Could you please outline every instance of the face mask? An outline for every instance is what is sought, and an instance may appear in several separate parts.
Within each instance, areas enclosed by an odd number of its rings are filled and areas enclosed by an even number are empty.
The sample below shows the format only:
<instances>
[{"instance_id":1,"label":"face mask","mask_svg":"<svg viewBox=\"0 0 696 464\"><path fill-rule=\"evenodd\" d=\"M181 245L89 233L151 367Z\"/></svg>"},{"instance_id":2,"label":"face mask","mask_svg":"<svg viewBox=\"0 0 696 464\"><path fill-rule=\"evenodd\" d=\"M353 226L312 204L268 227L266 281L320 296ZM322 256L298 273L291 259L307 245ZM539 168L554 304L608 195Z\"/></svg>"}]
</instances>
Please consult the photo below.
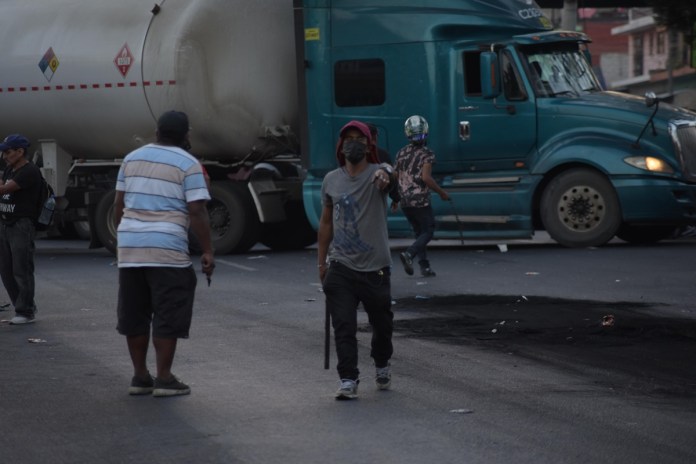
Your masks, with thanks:
<instances>
[{"instance_id":1,"label":"face mask","mask_svg":"<svg viewBox=\"0 0 696 464\"><path fill-rule=\"evenodd\" d=\"M353 140L348 140L343 143L342 151L345 156L346 160L352 164L357 164L361 162L366 156L367 146L360 142Z\"/></svg>"}]
</instances>

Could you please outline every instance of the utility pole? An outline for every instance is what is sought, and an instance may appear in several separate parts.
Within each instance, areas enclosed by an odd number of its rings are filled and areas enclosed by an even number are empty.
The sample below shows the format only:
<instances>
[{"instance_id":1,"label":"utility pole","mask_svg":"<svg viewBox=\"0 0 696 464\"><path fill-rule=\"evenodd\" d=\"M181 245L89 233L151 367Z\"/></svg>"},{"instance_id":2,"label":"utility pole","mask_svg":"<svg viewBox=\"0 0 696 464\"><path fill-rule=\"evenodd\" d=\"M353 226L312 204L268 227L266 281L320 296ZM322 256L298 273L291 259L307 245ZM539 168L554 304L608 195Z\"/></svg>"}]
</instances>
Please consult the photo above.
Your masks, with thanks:
<instances>
[{"instance_id":1,"label":"utility pole","mask_svg":"<svg viewBox=\"0 0 696 464\"><path fill-rule=\"evenodd\" d=\"M561 20L561 29L572 31L575 31L577 26L577 0L564 0L562 13Z\"/></svg>"}]
</instances>

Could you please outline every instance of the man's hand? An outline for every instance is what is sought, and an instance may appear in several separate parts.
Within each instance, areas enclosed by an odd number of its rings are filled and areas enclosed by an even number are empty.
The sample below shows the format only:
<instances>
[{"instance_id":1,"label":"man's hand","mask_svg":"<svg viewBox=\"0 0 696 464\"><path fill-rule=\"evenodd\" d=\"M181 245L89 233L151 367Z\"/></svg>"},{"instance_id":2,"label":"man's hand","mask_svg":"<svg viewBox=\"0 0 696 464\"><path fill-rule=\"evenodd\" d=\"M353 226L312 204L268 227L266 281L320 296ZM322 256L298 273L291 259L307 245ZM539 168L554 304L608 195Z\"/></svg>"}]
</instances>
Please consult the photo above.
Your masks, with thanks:
<instances>
[{"instance_id":1,"label":"man's hand","mask_svg":"<svg viewBox=\"0 0 696 464\"><path fill-rule=\"evenodd\" d=\"M204 252L201 257L201 263L202 271L209 279L212 275L214 271L215 266L215 262L214 257L212 252Z\"/></svg>"},{"instance_id":2,"label":"man's hand","mask_svg":"<svg viewBox=\"0 0 696 464\"><path fill-rule=\"evenodd\" d=\"M381 190L387 189L390 184L390 179L389 175L385 171L380 169L381 170L376 171L373 178L372 182Z\"/></svg>"},{"instance_id":3,"label":"man's hand","mask_svg":"<svg viewBox=\"0 0 696 464\"><path fill-rule=\"evenodd\" d=\"M323 282L325 278L328 267L328 263L325 263L318 265L319 272L320 282Z\"/></svg>"}]
</instances>

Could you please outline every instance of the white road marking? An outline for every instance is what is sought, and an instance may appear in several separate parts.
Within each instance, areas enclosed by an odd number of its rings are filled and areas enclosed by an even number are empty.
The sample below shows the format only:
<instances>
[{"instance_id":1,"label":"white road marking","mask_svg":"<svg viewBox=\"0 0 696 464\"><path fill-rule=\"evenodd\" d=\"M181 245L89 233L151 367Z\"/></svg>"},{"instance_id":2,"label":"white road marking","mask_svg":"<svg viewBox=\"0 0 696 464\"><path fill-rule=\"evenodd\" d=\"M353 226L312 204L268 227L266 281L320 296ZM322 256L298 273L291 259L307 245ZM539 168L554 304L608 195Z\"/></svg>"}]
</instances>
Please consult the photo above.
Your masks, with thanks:
<instances>
[{"instance_id":1,"label":"white road marking","mask_svg":"<svg viewBox=\"0 0 696 464\"><path fill-rule=\"evenodd\" d=\"M254 268L242 265L228 261L219 259L216 259L215 262L218 263L222 264L242 270L249 271L253 272L259 270L256 268Z\"/></svg>"}]
</instances>

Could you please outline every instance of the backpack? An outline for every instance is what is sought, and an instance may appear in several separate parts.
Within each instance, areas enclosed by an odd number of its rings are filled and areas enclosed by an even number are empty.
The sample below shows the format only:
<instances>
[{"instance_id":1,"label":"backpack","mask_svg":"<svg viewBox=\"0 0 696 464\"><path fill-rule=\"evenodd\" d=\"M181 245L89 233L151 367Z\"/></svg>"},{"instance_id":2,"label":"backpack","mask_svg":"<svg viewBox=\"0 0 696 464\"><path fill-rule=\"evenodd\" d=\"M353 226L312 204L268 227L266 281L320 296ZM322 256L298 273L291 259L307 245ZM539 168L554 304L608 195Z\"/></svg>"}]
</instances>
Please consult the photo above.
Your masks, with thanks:
<instances>
[{"instance_id":1,"label":"backpack","mask_svg":"<svg viewBox=\"0 0 696 464\"><path fill-rule=\"evenodd\" d=\"M35 227L37 231L46 231L50 226L52 222L55 208L55 202L54 191L42 175L39 188L39 198L36 209L35 222Z\"/></svg>"}]
</instances>

